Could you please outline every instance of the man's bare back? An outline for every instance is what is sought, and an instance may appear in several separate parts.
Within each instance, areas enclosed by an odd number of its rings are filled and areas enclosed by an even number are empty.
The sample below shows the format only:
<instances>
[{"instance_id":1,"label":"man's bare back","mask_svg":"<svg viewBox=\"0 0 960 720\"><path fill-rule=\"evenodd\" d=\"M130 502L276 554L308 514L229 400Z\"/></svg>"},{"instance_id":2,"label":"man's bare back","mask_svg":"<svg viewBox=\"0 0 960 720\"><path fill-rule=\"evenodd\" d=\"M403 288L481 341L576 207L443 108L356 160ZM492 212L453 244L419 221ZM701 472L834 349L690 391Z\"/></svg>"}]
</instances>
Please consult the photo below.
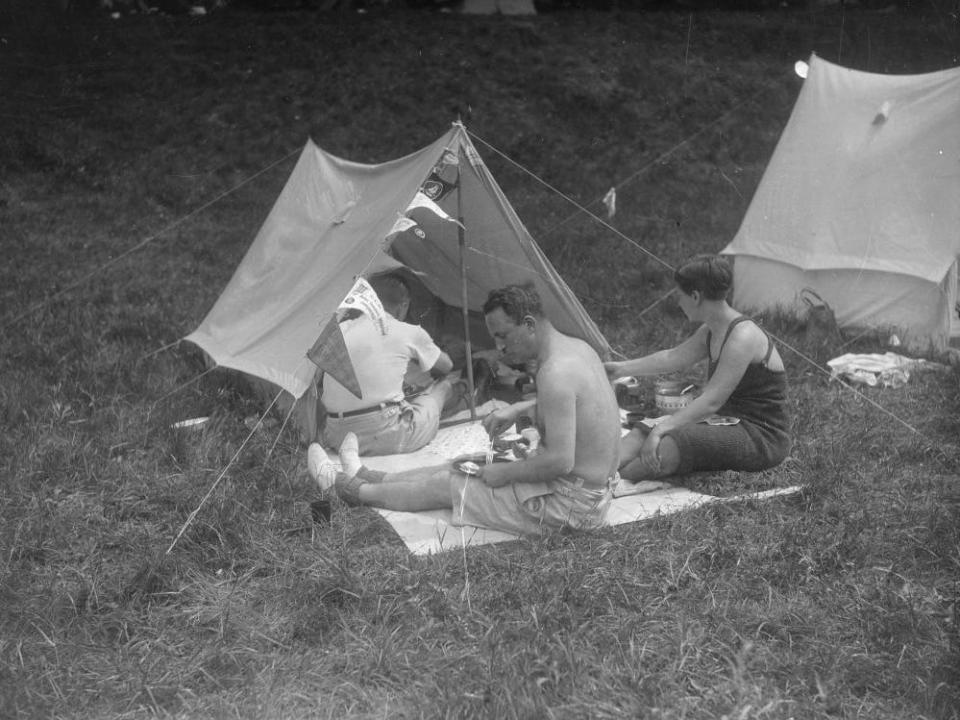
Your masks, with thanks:
<instances>
[{"instance_id":1,"label":"man's bare back","mask_svg":"<svg viewBox=\"0 0 960 720\"><path fill-rule=\"evenodd\" d=\"M615 473L619 460L620 427L619 412L614 393L602 364L595 351L583 341L557 332L552 339L548 355L543 361L537 373L537 390L538 422L543 444L549 447L551 421L556 418L554 410L560 411L566 405L573 409L575 444L574 464L570 473L581 478L590 486L601 487Z\"/></svg>"}]
</instances>

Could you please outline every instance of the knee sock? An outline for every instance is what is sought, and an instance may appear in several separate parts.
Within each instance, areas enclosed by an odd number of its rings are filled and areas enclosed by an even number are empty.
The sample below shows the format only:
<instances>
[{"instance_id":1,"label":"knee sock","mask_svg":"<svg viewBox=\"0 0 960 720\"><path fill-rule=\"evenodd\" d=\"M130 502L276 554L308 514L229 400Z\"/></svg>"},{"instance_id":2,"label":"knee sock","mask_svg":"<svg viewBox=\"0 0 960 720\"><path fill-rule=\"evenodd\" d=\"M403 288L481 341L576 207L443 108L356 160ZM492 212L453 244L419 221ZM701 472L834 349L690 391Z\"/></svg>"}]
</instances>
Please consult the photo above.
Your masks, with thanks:
<instances>
[{"instance_id":1,"label":"knee sock","mask_svg":"<svg viewBox=\"0 0 960 720\"><path fill-rule=\"evenodd\" d=\"M365 466L361 466L361 468L357 471L356 476L370 483L382 483L387 474L386 472L382 471L371 470Z\"/></svg>"}]
</instances>

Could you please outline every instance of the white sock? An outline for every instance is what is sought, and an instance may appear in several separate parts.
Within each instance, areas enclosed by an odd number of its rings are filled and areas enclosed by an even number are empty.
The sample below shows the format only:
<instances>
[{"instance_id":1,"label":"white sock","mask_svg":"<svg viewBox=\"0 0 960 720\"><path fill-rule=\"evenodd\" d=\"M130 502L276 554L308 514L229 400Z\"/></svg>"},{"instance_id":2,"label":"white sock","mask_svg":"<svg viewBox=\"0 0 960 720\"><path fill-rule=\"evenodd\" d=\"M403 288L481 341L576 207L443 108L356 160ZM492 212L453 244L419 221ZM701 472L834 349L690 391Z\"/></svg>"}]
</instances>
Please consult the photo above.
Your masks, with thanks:
<instances>
[{"instance_id":1,"label":"white sock","mask_svg":"<svg viewBox=\"0 0 960 720\"><path fill-rule=\"evenodd\" d=\"M355 434L351 432L346 434L339 450L339 454L343 472L351 479L355 476L362 466L359 456L359 451L358 440Z\"/></svg>"}]
</instances>

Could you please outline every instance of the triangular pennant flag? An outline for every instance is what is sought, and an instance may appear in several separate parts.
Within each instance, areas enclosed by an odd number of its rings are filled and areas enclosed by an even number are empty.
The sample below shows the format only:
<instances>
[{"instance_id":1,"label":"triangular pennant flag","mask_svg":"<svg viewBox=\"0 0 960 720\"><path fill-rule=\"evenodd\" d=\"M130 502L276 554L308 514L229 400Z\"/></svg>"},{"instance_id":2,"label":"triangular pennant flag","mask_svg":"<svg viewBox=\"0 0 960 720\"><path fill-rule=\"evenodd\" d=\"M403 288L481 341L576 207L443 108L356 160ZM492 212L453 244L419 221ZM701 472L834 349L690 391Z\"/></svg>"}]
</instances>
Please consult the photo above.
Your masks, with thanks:
<instances>
[{"instance_id":1,"label":"triangular pennant flag","mask_svg":"<svg viewBox=\"0 0 960 720\"><path fill-rule=\"evenodd\" d=\"M336 315L332 315L314 344L307 353L308 358L322 371L328 373L342 385L359 398L362 398L362 392L351 361Z\"/></svg>"}]
</instances>

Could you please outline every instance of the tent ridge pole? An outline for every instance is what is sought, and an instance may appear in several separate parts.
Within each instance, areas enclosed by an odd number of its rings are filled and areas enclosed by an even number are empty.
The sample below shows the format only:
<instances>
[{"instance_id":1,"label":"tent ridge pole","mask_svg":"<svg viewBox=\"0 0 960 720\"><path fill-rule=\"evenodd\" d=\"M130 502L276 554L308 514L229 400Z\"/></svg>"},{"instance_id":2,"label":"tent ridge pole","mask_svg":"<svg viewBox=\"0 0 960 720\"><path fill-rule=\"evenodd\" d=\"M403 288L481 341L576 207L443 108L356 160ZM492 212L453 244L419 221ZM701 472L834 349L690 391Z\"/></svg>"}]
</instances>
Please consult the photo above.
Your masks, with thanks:
<instances>
[{"instance_id":1,"label":"tent ridge pole","mask_svg":"<svg viewBox=\"0 0 960 720\"><path fill-rule=\"evenodd\" d=\"M473 371L473 365L472 346L470 334L465 250L466 246L462 207L462 181L458 162L457 169L457 201L458 229L458 239L460 255L461 297L462 315L464 330L465 357L467 378L467 398L471 421L476 420L475 389Z\"/></svg>"}]
</instances>

